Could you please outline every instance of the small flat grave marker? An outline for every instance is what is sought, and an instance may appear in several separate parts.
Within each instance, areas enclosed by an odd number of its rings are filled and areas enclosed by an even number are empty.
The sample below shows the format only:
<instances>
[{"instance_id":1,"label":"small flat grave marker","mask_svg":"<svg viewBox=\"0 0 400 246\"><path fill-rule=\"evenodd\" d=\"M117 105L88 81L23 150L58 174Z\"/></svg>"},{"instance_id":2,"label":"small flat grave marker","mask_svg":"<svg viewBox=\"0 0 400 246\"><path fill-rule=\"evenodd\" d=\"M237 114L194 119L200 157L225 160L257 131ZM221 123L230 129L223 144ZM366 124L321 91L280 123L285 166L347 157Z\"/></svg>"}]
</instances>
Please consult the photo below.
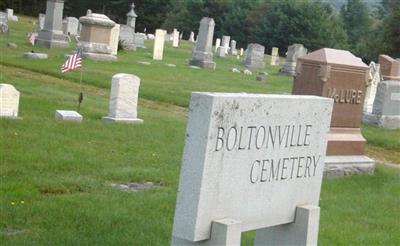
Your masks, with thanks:
<instances>
[{"instance_id":1,"label":"small flat grave marker","mask_svg":"<svg viewBox=\"0 0 400 246\"><path fill-rule=\"evenodd\" d=\"M69 121L73 121L80 122L83 120L83 116L79 114L79 113L75 111L63 110L56 110L55 114L55 118L58 120Z\"/></svg>"}]
</instances>

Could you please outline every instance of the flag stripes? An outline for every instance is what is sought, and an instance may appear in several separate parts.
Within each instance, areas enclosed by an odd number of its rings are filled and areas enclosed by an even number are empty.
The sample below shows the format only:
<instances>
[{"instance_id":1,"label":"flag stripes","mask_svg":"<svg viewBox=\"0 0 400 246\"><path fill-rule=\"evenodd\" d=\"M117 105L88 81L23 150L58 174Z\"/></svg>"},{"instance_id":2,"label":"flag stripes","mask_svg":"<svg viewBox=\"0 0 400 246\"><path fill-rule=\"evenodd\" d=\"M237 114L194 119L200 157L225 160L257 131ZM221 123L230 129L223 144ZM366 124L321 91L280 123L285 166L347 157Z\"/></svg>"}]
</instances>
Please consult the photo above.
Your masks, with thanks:
<instances>
[{"instance_id":1,"label":"flag stripes","mask_svg":"<svg viewBox=\"0 0 400 246\"><path fill-rule=\"evenodd\" d=\"M28 39L29 41L32 45L33 47L35 45L36 33L30 32L28 35Z\"/></svg>"},{"instance_id":2,"label":"flag stripes","mask_svg":"<svg viewBox=\"0 0 400 246\"><path fill-rule=\"evenodd\" d=\"M81 59L81 51L79 48L76 53L70 56L69 57L66 61L61 67L61 72L63 73L67 73L65 72L71 71L82 66Z\"/></svg>"}]
</instances>

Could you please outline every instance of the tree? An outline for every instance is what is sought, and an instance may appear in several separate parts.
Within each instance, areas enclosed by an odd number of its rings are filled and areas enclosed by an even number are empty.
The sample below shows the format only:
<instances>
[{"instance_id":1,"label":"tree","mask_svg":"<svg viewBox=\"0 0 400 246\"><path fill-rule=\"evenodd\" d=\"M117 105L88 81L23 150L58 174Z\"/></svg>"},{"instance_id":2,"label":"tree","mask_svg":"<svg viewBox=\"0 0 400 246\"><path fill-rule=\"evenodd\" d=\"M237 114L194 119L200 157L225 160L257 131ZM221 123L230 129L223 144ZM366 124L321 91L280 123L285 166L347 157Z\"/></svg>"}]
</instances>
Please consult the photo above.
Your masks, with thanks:
<instances>
[{"instance_id":1,"label":"tree","mask_svg":"<svg viewBox=\"0 0 400 246\"><path fill-rule=\"evenodd\" d=\"M350 47L357 55L361 56L368 52L368 45L366 40L371 34L371 26L372 22L370 17L368 8L365 2L361 0L348 0L347 4L343 5L340 12L344 23L347 34Z\"/></svg>"},{"instance_id":2,"label":"tree","mask_svg":"<svg viewBox=\"0 0 400 246\"><path fill-rule=\"evenodd\" d=\"M226 13L229 0L187 0L183 1L179 0L172 0L171 5L171 9L163 26L166 29L170 31L174 28L177 28L185 33L185 38L189 35L190 31L197 32L199 27L199 23L202 17L209 17L213 18L216 24L214 31L214 37L220 36L223 34L221 30L222 25L224 16Z\"/></svg>"},{"instance_id":3,"label":"tree","mask_svg":"<svg viewBox=\"0 0 400 246\"><path fill-rule=\"evenodd\" d=\"M389 54L395 57L400 57L400 0L387 0L386 2L388 11L388 15L384 19L383 23L384 31L384 35L385 39L384 40L387 45L385 51L385 53Z\"/></svg>"},{"instance_id":4,"label":"tree","mask_svg":"<svg viewBox=\"0 0 400 246\"><path fill-rule=\"evenodd\" d=\"M334 12L329 4L323 3L318 1L310 2L291 0L284 0L278 1L265 2L251 13L248 20L252 29L248 32L250 33L249 42L256 42L265 45L269 51L273 47L278 47L282 55L288 46L294 43L303 43L308 49L313 50L325 47L340 48L347 48L347 38L341 21L338 15Z\"/></svg>"},{"instance_id":5,"label":"tree","mask_svg":"<svg viewBox=\"0 0 400 246\"><path fill-rule=\"evenodd\" d=\"M232 0L228 2L227 7L226 13L223 17L221 21L221 33L229 34L233 40L237 41L237 45L242 47L246 45L248 40L249 32L249 27L246 23L246 20L249 15L250 11L260 5L258 0Z\"/></svg>"}]
</instances>

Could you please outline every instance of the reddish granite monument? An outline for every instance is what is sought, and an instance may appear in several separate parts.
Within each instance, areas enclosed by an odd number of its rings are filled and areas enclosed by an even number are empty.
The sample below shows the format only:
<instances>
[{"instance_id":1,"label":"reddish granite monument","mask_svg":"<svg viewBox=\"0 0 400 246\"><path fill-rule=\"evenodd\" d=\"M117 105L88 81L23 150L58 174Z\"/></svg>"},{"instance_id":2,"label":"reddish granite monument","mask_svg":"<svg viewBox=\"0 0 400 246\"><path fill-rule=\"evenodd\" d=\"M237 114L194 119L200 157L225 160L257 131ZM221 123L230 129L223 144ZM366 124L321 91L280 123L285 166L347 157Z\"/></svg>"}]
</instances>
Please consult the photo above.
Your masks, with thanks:
<instances>
[{"instance_id":1,"label":"reddish granite monument","mask_svg":"<svg viewBox=\"0 0 400 246\"><path fill-rule=\"evenodd\" d=\"M366 88L366 81L368 73L368 66L362 62L363 61L348 51L324 48L305 55L298 59L294 81L293 90L293 94L302 95L315 95L327 97L334 99L334 104L330 131L328 138L327 156L325 165L327 175L344 175L359 172L363 172L372 173L374 169L374 161L364 155L365 145L366 141L362 135L360 129L364 99Z\"/></svg>"},{"instance_id":2,"label":"reddish granite monument","mask_svg":"<svg viewBox=\"0 0 400 246\"><path fill-rule=\"evenodd\" d=\"M383 80L400 80L400 61L397 60L387 55L380 55L379 58L380 70Z\"/></svg>"}]
</instances>

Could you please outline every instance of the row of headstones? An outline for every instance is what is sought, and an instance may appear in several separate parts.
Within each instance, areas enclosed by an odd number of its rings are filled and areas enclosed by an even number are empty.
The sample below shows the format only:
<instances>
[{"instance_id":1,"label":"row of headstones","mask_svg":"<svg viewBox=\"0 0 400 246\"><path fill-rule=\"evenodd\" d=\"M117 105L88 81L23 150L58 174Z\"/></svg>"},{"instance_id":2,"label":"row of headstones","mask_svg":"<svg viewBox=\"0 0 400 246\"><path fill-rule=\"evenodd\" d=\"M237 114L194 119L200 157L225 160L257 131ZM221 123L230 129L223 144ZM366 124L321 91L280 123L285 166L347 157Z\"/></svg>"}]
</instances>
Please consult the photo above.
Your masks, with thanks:
<instances>
[{"instance_id":1,"label":"row of headstones","mask_svg":"<svg viewBox=\"0 0 400 246\"><path fill-rule=\"evenodd\" d=\"M81 26L78 19L74 17L67 17L62 20L62 30L65 35L74 36L80 36ZM44 29L45 20L46 16L45 14L40 13L38 19L37 28L37 32L39 32Z\"/></svg>"},{"instance_id":2,"label":"row of headstones","mask_svg":"<svg viewBox=\"0 0 400 246\"><path fill-rule=\"evenodd\" d=\"M385 55L379 55L379 64L372 62L370 63L369 68L368 81L363 110L363 122L369 124L391 129L395 129L400 128L400 59L393 59L392 57Z\"/></svg>"},{"instance_id":3,"label":"row of headstones","mask_svg":"<svg viewBox=\"0 0 400 246\"><path fill-rule=\"evenodd\" d=\"M7 21L11 21L18 22L18 17L14 15L14 10L12 9L7 8L5 12L0 12L0 15L5 16Z\"/></svg>"},{"instance_id":4,"label":"row of headstones","mask_svg":"<svg viewBox=\"0 0 400 246\"><path fill-rule=\"evenodd\" d=\"M135 33L135 20L137 16L134 10L134 4L131 4L131 10L127 15L127 25L119 25L114 22L104 15L91 13L90 9L86 16L80 18L78 25L78 20L73 17L69 17L64 20L63 34L78 34L78 29L82 29L79 46L83 49L83 56L97 60L116 60L118 48L118 44L120 40L124 48L133 50L137 47L144 47L144 40L147 35ZM64 41L68 39L59 35L48 35L48 33L54 33L59 25L60 20L56 21L54 13L59 13L55 16L62 16L63 5L63 1L56 2L48 1L46 12L53 18L47 22L49 27L46 27L46 21L43 15L39 15L39 26L41 29L37 42L52 47L64 47L69 45ZM264 47L257 44L251 44L247 47L244 63L248 68L261 68L265 67L264 59ZM232 40L229 48L230 36L223 36L222 41L222 46L219 45L220 39L216 41L217 56L221 57L228 53L233 54L237 54L236 45L236 41ZM160 29L156 31L153 55L153 59L162 60L162 55L166 31ZM199 39L206 32L213 35L214 22L211 18L212 24L208 23L200 22L199 34L198 39L201 43L196 41L195 46L203 47L206 39ZM181 36L175 28L171 36L173 47L178 47ZM279 63L278 48L272 48L272 55L271 64L275 65ZM192 31L188 40L194 42L194 34ZM243 55L242 48L240 54ZM292 66L296 64L292 62Z\"/></svg>"},{"instance_id":5,"label":"row of headstones","mask_svg":"<svg viewBox=\"0 0 400 246\"><path fill-rule=\"evenodd\" d=\"M102 118L105 121L119 122L136 124L144 121L138 118L137 117L137 110L138 98L140 82L140 78L134 75L129 74L119 73L112 77L109 107L109 111L108 115ZM0 118L18 118L20 92L18 92L12 84L0 84ZM69 121L77 121L79 122L83 120L83 116L78 113L79 112L68 110L56 110L55 117L57 119Z\"/></svg>"},{"instance_id":6,"label":"row of headstones","mask_svg":"<svg viewBox=\"0 0 400 246\"><path fill-rule=\"evenodd\" d=\"M125 49L136 49L136 47L144 47L145 34L135 34L135 20L137 16L134 10L134 4L131 4L131 10L127 15L127 25L119 25L114 22L104 15L91 13L89 10L87 15L79 19L80 24L77 23L77 19L73 17L68 17L64 22L64 34L74 34L78 32L78 29L82 29L79 45L83 50L83 56L95 60L116 60L118 46L120 39ZM54 17L54 12L58 12L62 17L63 1L56 2L48 1L46 12L48 12L53 19L48 21L50 28L46 27L46 22L43 15L39 16L39 23L40 29L44 21L43 28L40 32L36 43L41 43L50 47L64 47L68 45L65 41L65 35L47 35L55 32L57 28L57 21ZM208 64L215 69L215 63L203 62L196 62L196 56L200 53L195 51L197 46L204 49L207 38L199 38L199 36L211 36L211 41L213 35L214 23L213 19L209 18L205 21L201 20L199 31L198 42L196 42L191 65L197 65ZM257 44L249 44L243 62L248 68L264 68L264 46ZM222 41L222 45L220 45L221 39L216 40L216 49L217 56L222 57L229 52L231 54L237 54L236 45L236 41L232 40L229 48L230 36L223 36ZM166 31L158 29L155 36L153 55L153 59L158 60L162 60L162 56ZM283 73L292 73L295 65L296 54L301 52L302 49L306 51L303 46L295 44L296 52L292 52L291 46L289 46L287 60L283 69ZM178 47L181 36L175 28L172 35L172 47ZM273 47L272 52L271 65L277 65L279 61L278 49ZM189 40L194 42L194 34L192 31ZM208 60L212 59L212 54L203 56ZM299 46L303 47L299 52L296 48ZM243 55L243 50L241 49L240 55ZM39 56L35 53L34 57Z\"/></svg>"},{"instance_id":7,"label":"row of headstones","mask_svg":"<svg viewBox=\"0 0 400 246\"><path fill-rule=\"evenodd\" d=\"M360 121L360 110L365 89L365 81L368 67L348 51L322 49L299 58L292 94L317 95L332 98L333 100L327 98L304 96L264 95L218 93L193 93L191 101L177 204L175 214L172 245L239 245L241 231L257 230L256 244L263 244L268 241L274 244L287 244L316 245L318 236L319 210L318 203L324 167L332 165L332 159L341 161L345 158L354 165L357 161L371 171L374 162L363 155L364 142L359 129ZM126 104L113 100L113 96L133 92L135 87L122 87L120 76L129 80L132 76L119 75L113 83L110 100L110 108ZM350 86L346 91L350 91L350 98L342 98L341 92L334 89ZM347 139L336 138L345 133L350 137ZM336 64L339 57L342 63ZM123 113L126 108L119 108ZM109 118L117 118L110 114Z\"/></svg>"},{"instance_id":8,"label":"row of headstones","mask_svg":"<svg viewBox=\"0 0 400 246\"><path fill-rule=\"evenodd\" d=\"M49 20L46 20L45 15L39 15L39 27L40 31L38 36L37 43L46 45L51 48L56 47L64 48L68 46L66 42L66 34L73 35L78 35L79 42L78 46L83 49L83 56L90 59L99 60L116 60L119 42L121 42L123 48L127 50L134 50L137 48L146 48L144 44L144 39L155 39L154 34L135 33L135 24L137 16L134 10L135 5L132 3L130 12L127 13L127 21L126 25L121 25L117 24L106 16L101 14L92 13L91 10L88 10L86 16L80 17L79 20L73 17L66 18L63 23L63 31L64 35L46 35L49 33L60 33L59 19L55 19L55 16L62 16L63 5L63 1L56 2L48 1L46 15L50 16ZM171 36L173 47L178 47L179 41L182 37L175 28Z\"/></svg>"},{"instance_id":9,"label":"row of headstones","mask_svg":"<svg viewBox=\"0 0 400 246\"><path fill-rule=\"evenodd\" d=\"M322 177L324 170L328 175L346 175L357 172L374 173L374 161L364 155L365 141L360 130L363 103L365 99L368 77L369 67L348 51L324 48L299 57L296 62L293 91L293 95L313 95L331 98L331 100L308 96L300 97L295 96L210 93L194 93L190 104L189 115L174 221L172 245L240 245L241 231L256 230L256 237L254 245L317 245L319 221L319 197ZM378 91L385 102L393 101L392 109L400 110L400 68L397 61L381 55L379 62L382 78L392 80L379 82ZM274 139L274 131L280 135L287 142Z\"/></svg>"},{"instance_id":10,"label":"row of headstones","mask_svg":"<svg viewBox=\"0 0 400 246\"><path fill-rule=\"evenodd\" d=\"M12 9L6 9L5 13L0 11L0 34L6 34L9 32L8 21L13 21L18 22L18 17L16 16L14 16L14 10Z\"/></svg>"},{"instance_id":11,"label":"row of headstones","mask_svg":"<svg viewBox=\"0 0 400 246\"><path fill-rule=\"evenodd\" d=\"M192 53L192 58L189 62L189 64L205 68L215 69L216 65L212 58L212 47L215 23L213 19L208 17L203 17L200 23L198 38ZM249 68L264 68L265 64L264 59L265 47L259 44L251 43L247 47L243 61L244 65ZM307 49L301 44L295 44L288 47L286 62L281 72L285 74L294 75L295 71L296 63L297 58L307 53ZM232 40L230 48L229 46L230 36L222 36L222 45L220 39L216 39L216 43L215 45L217 57L223 57L227 54L237 54L236 45L236 41ZM279 59L278 48L274 47L273 46L271 56L271 65L279 65ZM240 54L242 55L243 51L241 50Z\"/></svg>"}]
</instances>

